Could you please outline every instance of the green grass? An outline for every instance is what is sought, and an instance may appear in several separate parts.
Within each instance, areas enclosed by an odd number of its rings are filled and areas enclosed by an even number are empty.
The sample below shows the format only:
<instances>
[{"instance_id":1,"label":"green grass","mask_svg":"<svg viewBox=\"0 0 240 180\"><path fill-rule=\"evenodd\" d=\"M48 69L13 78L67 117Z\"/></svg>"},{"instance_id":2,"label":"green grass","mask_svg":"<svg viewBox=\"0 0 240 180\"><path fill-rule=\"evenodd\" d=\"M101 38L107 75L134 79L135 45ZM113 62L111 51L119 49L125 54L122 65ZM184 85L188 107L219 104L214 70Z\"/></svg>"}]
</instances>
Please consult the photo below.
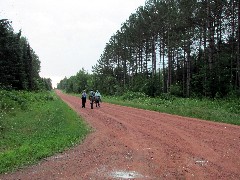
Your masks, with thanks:
<instances>
[{"instance_id":1,"label":"green grass","mask_svg":"<svg viewBox=\"0 0 240 180\"><path fill-rule=\"evenodd\" d=\"M91 130L84 121L79 116L54 94L45 92L38 93L20 92L11 92L0 90L0 103L1 107L0 116L0 173L16 170L18 168L36 163L38 161L44 158L65 150L81 142Z\"/></svg>"},{"instance_id":2,"label":"green grass","mask_svg":"<svg viewBox=\"0 0 240 180\"><path fill-rule=\"evenodd\" d=\"M200 118L200 119L237 125L240 125L240 99L223 99L213 100L207 99L181 98L171 97L173 96L166 97L166 96L154 98L147 97L145 94L129 92L121 96L116 97L105 97L102 99L106 102L127 106L143 109L146 109L161 112L178 115L188 117Z\"/></svg>"}]
</instances>

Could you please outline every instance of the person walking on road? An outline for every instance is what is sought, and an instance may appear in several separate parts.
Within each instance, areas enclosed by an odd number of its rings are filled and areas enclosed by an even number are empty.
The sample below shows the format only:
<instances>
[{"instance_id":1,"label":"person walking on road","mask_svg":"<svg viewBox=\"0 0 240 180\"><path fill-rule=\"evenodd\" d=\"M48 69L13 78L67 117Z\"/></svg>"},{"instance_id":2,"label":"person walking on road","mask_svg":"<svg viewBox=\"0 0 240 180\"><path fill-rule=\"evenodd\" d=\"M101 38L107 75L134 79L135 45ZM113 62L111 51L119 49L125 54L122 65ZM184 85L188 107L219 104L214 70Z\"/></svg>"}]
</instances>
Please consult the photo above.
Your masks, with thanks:
<instances>
[{"instance_id":1,"label":"person walking on road","mask_svg":"<svg viewBox=\"0 0 240 180\"><path fill-rule=\"evenodd\" d=\"M86 108L85 107L87 96L85 89L82 94L82 98L81 96L82 102L82 108Z\"/></svg>"},{"instance_id":2,"label":"person walking on road","mask_svg":"<svg viewBox=\"0 0 240 180\"><path fill-rule=\"evenodd\" d=\"M99 91L97 89L95 95L96 108L97 106L100 107L101 97L101 95Z\"/></svg>"},{"instance_id":3,"label":"person walking on road","mask_svg":"<svg viewBox=\"0 0 240 180\"><path fill-rule=\"evenodd\" d=\"M95 98L95 92L92 90L90 90L89 97L91 108L92 109L93 109L93 105Z\"/></svg>"}]
</instances>

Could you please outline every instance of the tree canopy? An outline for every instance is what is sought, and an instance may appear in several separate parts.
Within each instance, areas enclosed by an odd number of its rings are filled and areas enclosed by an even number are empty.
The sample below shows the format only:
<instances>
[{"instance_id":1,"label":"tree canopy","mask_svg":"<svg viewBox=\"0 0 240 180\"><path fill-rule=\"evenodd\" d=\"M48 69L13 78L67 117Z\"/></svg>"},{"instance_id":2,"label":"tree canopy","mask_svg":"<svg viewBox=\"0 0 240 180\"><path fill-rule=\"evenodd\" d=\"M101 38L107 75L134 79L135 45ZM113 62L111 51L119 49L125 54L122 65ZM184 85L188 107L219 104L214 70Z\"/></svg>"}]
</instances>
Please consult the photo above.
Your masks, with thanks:
<instances>
[{"instance_id":1,"label":"tree canopy","mask_svg":"<svg viewBox=\"0 0 240 180\"><path fill-rule=\"evenodd\" d=\"M9 20L5 19L0 19L0 78L0 88L8 89L25 90L30 90L30 91L34 90L45 89L49 90L52 89L51 79L43 78L39 77L40 67L40 61L37 55L31 47L26 38L21 36L21 31L14 33L14 31Z\"/></svg>"},{"instance_id":2,"label":"tree canopy","mask_svg":"<svg viewBox=\"0 0 240 180\"><path fill-rule=\"evenodd\" d=\"M222 97L232 94L240 95L240 2L237 0L147 0L145 5L138 8L136 12L132 13L126 21L122 24L120 29L111 36L95 66L93 66L92 83L96 88L107 94L121 93L127 91L139 91L151 96L157 96L163 93L170 93L178 96L187 97L194 96L217 97Z\"/></svg>"}]
</instances>

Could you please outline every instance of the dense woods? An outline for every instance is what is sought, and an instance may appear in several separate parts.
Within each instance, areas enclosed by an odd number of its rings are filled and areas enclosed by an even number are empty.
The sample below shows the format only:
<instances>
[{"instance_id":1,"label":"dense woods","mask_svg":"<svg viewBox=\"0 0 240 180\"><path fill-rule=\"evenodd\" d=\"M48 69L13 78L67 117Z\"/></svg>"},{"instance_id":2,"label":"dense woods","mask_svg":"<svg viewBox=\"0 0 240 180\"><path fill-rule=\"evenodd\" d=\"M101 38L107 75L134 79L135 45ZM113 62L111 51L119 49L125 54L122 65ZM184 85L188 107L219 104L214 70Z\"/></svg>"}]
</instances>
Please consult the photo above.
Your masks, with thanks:
<instances>
[{"instance_id":1,"label":"dense woods","mask_svg":"<svg viewBox=\"0 0 240 180\"><path fill-rule=\"evenodd\" d=\"M127 91L139 91L151 96L157 96L163 93L169 93L183 97L197 96L214 97L222 97L230 95L239 95L240 89L240 27L240 2L237 0L147 0L145 5L138 8L135 13L132 13L117 32L112 35L97 63L92 69L93 71L91 85L107 94L121 93ZM79 87L83 89L86 87Z\"/></svg>"},{"instance_id":2,"label":"dense woods","mask_svg":"<svg viewBox=\"0 0 240 180\"><path fill-rule=\"evenodd\" d=\"M5 19L0 19L0 78L0 88L3 89L27 90L29 91L38 90L51 90L52 88L51 79L47 78L42 78L39 76L40 68L40 61L37 55L31 47L26 38L21 36L21 31L15 33L13 29L9 20Z\"/></svg>"}]
</instances>

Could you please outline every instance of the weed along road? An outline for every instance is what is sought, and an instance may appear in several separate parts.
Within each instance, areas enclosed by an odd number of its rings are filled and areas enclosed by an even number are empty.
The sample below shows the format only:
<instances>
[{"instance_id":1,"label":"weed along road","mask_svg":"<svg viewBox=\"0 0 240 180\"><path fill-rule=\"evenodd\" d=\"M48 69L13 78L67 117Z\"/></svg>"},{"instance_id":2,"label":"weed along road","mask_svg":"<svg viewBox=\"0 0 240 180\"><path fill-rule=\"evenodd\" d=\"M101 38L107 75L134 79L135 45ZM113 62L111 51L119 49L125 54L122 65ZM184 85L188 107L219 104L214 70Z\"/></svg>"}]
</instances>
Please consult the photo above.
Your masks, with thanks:
<instances>
[{"instance_id":1,"label":"weed along road","mask_svg":"<svg viewBox=\"0 0 240 180\"><path fill-rule=\"evenodd\" d=\"M100 108L91 109L88 101L85 108L81 108L81 98L63 94L59 91L55 92L72 108L85 119L88 124L93 128L93 132L87 136L85 140L81 144L62 153L48 158L33 166L22 169L14 173L0 175L0 179L57 179L76 180L81 179L85 180L92 179L96 180L117 179L204 179L227 179L240 179L240 127L236 126L177 116L161 113L109 104L103 102Z\"/></svg>"}]
</instances>

